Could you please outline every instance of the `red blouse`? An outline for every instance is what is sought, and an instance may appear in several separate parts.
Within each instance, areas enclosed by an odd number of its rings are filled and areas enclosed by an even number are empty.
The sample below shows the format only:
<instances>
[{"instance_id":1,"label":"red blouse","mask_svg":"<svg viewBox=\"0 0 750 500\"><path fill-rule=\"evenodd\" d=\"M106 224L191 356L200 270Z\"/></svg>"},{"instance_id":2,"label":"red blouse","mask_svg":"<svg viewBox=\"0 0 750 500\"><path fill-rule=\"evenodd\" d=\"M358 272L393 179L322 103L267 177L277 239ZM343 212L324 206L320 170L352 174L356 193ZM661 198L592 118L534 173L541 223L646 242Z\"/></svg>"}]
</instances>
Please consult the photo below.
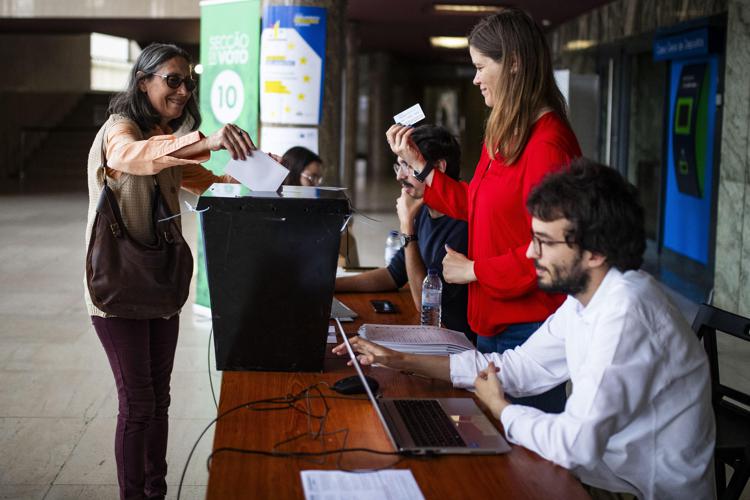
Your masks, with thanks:
<instances>
[{"instance_id":1,"label":"red blouse","mask_svg":"<svg viewBox=\"0 0 750 500\"><path fill-rule=\"evenodd\" d=\"M554 113L550 112L540 117L533 126L527 145L515 164L509 166L500 158L491 161L484 146L473 179L468 183L455 181L436 169L431 186L426 187L425 200L428 206L454 218L468 221L469 229L468 258L474 261L474 271L478 280L469 284L468 321L473 330L483 336L496 335L510 324L543 321L560 306L565 299L564 295L544 293L537 288L537 278L533 262L525 256L530 240L531 218L526 208L526 200L532 188L547 174L568 165L575 158L582 155L576 138L569 126Z\"/></svg>"}]
</instances>

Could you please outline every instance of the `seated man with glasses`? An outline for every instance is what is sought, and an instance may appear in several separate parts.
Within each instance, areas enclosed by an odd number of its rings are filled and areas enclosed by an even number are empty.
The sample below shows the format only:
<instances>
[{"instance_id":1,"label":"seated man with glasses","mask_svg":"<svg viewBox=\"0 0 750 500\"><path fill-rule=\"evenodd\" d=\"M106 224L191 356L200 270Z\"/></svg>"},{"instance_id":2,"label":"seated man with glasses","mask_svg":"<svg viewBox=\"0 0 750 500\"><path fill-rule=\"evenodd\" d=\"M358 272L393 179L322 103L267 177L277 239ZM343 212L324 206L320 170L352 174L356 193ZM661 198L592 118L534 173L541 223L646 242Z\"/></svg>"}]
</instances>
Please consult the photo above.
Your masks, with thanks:
<instances>
[{"instance_id":1,"label":"seated man with glasses","mask_svg":"<svg viewBox=\"0 0 750 500\"><path fill-rule=\"evenodd\" d=\"M453 219L423 204L424 184L415 179L412 168L398 157L394 167L397 181L402 185L401 196L397 199L396 207L400 225L402 247L393 258L388 266L353 276L336 278L336 291L369 292L395 290L408 283L417 310L421 310L421 298L422 284L429 268L437 268L442 279L442 261L446 254L445 244L458 252L467 253L467 223ZM460 173L460 146L454 137L443 127L430 125L420 125L412 134L413 139L427 161L457 181ZM464 332L474 343L476 337L469 327L467 320L468 285L448 284L443 279L442 306L442 324L447 328Z\"/></svg>"},{"instance_id":2,"label":"seated man with glasses","mask_svg":"<svg viewBox=\"0 0 750 500\"><path fill-rule=\"evenodd\" d=\"M565 171L547 176L529 195L527 206L532 216L532 240L525 255L535 263L539 289L569 294L566 301L523 345L502 352L483 355L472 350L448 357L412 355L396 352L356 337L351 341L363 364L376 364L450 381L457 387L474 387L479 398L502 424L507 438L574 472L595 498L684 499L715 499L712 459L716 440L707 357L689 324L651 276L639 269L645 247L644 213L636 190L614 169L579 158ZM569 379L573 387L562 414L553 414L507 401L505 394L522 397L541 393ZM333 349L338 355L348 354L342 344Z\"/></svg>"}]
</instances>

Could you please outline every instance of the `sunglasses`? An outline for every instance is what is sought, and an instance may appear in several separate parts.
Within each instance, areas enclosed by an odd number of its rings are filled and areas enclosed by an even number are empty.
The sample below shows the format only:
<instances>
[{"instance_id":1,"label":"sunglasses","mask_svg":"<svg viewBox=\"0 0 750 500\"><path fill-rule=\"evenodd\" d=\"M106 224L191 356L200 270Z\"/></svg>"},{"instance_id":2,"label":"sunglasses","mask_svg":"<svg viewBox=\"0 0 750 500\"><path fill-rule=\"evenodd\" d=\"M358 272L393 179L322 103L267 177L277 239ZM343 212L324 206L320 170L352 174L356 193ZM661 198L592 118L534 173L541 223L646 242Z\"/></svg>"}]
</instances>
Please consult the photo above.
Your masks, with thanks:
<instances>
[{"instance_id":1,"label":"sunglasses","mask_svg":"<svg viewBox=\"0 0 750 500\"><path fill-rule=\"evenodd\" d=\"M158 76L162 77L165 81L168 87L174 89L178 89L182 84L184 82L186 90L191 93L196 87L196 83L191 76L183 77L177 74L166 74L150 73L151 75Z\"/></svg>"}]
</instances>

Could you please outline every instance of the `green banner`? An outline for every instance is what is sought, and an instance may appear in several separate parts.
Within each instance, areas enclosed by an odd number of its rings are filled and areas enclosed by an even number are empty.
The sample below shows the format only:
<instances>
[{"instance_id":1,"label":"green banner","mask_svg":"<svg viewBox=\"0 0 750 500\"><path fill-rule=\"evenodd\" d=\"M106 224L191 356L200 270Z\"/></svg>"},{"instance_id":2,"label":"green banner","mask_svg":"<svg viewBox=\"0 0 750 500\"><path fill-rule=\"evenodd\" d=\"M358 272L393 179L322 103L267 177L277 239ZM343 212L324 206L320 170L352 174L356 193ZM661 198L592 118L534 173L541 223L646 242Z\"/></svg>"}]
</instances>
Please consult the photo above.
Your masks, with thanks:
<instances>
[{"instance_id":1,"label":"green banner","mask_svg":"<svg viewBox=\"0 0 750 500\"><path fill-rule=\"evenodd\" d=\"M235 123L249 132L253 140L257 145L259 48L260 32L260 0L204 0L200 2L201 12L201 38L200 59L203 69L200 80L200 108L202 119L201 131L206 135L210 135L227 123ZM202 232L199 227L198 244L198 267L196 289L196 304L210 308L203 247ZM211 154L211 159L203 165L218 174L222 174L230 156L225 150Z\"/></svg>"}]
</instances>

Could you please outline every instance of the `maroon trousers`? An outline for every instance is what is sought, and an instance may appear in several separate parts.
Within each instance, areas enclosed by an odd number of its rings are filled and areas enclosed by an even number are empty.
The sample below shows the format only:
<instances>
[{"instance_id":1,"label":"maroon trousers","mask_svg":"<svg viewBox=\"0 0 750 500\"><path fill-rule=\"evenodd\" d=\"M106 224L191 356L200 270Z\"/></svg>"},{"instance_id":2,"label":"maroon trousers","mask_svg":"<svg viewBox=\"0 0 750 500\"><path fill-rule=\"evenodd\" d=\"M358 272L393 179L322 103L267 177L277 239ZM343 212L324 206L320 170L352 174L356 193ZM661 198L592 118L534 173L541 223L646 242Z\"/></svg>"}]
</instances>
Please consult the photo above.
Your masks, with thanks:
<instances>
[{"instance_id":1,"label":"maroon trousers","mask_svg":"<svg viewBox=\"0 0 750 500\"><path fill-rule=\"evenodd\" d=\"M119 318L104 318L92 316L92 323L105 350L116 382L119 404L119 409L115 437L115 454L121 499L164 499L167 489L165 477L167 472L166 456L168 432L168 409L170 402L170 380L179 330L179 314L169 319L135 320Z\"/></svg>"}]
</instances>

